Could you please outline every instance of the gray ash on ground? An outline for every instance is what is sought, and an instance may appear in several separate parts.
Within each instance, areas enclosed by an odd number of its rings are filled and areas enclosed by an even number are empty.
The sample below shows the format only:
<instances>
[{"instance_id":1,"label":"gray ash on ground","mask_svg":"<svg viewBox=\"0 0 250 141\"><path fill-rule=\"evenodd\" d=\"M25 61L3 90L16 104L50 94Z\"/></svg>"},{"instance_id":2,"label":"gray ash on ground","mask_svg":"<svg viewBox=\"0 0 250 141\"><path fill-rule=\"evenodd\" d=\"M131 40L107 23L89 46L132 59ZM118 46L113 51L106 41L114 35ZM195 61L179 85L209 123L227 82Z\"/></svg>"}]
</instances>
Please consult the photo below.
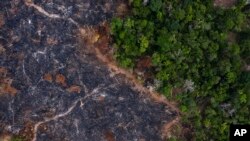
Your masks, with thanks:
<instances>
[{"instance_id":1,"label":"gray ash on ground","mask_svg":"<svg viewBox=\"0 0 250 141\"><path fill-rule=\"evenodd\" d=\"M161 129L166 123L170 122L176 117L177 113L166 105L155 101L142 93L133 89L132 86L119 75L111 76L109 69L93 55L80 53L77 49L80 46L83 50L88 46L80 43L77 35L78 27L67 19L71 18L82 26L93 25L99 24L104 20L111 19L115 3L111 0L34 0L34 4L38 5L49 13L57 14L63 18L54 19L46 16L38 12L35 8L26 6L23 0L1 0L0 5L1 20L4 19L0 26L0 65L1 69L6 71L1 79L8 80L8 83L0 80L0 134L12 134L26 137L29 140L46 141L50 140L57 141L114 141L112 140L123 141L137 140L144 141L162 141L162 136Z\"/></svg>"}]
</instances>

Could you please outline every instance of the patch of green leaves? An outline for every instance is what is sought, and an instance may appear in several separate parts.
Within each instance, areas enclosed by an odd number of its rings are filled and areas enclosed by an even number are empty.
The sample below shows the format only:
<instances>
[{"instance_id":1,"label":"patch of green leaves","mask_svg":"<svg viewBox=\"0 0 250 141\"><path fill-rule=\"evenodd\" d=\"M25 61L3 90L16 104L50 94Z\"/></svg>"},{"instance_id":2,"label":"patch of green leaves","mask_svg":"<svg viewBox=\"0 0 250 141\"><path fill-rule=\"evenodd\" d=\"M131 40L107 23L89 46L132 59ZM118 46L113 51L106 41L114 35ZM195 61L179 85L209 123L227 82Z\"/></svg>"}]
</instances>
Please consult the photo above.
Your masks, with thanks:
<instances>
[{"instance_id":1,"label":"patch of green leaves","mask_svg":"<svg viewBox=\"0 0 250 141\"><path fill-rule=\"evenodd\" d=\"M16 136L15 136L11 138L11 141L24 141L24 138Z\"/></svg>"}]
</instances>

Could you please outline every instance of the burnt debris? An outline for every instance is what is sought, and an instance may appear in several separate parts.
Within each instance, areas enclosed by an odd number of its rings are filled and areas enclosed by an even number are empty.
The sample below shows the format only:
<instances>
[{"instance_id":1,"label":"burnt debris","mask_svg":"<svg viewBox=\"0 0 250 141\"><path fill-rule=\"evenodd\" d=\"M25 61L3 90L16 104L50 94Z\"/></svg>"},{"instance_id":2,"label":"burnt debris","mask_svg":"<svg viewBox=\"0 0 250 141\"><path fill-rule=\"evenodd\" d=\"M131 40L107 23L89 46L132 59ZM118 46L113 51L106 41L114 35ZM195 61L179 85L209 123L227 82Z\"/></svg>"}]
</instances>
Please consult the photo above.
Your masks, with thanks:
<instances>
[{"instance_id":1,"label":"burnt debris","mask_svg":"<svg viewBox=\"0 0 250 141\"><path fill-rule=\"evenodd\" d=\"M92 54L86 54L79 52L77 48L85 49L88 45L79 44L78 31L79 26L89 26L99 24L105 20L109 20L113 15L116 3L111 0L1 0L0 5L0 113L0 135L7 134L22 136L27 140L48 141L48 140L59 141L141 141L159 141L163 140L161 136L161 129L163 125L171 121L176 117L176 113L171 108L164 104L156 102L140 92L133 89L131 85L125 81L120 75L111 76L109 69ZM33 6L28 6L27 3L31 3L41 8L49 14L54 14L60 18L52 18L38 10Z\"/></svg>"}]
</instances>

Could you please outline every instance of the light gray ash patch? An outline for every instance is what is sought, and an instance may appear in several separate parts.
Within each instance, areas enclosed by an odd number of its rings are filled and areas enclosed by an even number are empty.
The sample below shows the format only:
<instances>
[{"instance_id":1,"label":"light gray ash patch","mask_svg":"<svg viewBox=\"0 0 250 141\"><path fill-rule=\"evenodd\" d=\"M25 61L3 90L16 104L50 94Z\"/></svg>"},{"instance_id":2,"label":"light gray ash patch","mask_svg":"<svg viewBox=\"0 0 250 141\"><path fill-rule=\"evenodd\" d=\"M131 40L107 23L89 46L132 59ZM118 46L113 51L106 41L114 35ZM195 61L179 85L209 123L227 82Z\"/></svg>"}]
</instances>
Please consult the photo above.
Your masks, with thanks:
<instances>
[{"instance_id":1,"label":"light gray ash patch","mask_svg":"<svg viewBox=\"0 0 250 141\"><path fill-rule=\"evenodd\" d=\"M48 0L34 0L34 3L39 5L45 9L48 13L52 13L57 14L64 18L71 18L81 24L88 25L94 25L98 24L103 21L111 18L113 14L114 13L113 8L116 2L112 0ZM109 8L108 6L107 8L105 4L110 4Z\"/></svg>"}]
</instances>

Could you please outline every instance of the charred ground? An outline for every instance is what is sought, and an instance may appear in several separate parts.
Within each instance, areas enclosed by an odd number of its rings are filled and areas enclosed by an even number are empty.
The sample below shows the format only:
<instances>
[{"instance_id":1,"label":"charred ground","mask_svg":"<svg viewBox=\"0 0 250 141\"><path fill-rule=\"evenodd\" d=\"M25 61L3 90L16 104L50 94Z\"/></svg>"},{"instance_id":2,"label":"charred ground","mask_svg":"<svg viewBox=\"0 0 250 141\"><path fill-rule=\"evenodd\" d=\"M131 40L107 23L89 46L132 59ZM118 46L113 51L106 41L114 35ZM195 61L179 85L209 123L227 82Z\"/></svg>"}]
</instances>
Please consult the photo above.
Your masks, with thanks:
<instances>
[{"instance_id":1,"label":"charred ground","mask_svg":"<svg viewBox=\"0 0 250 141\"><path fill-rule=\"evenodd\" d=\"M91 51L88 51L88 44L80 40L79 28L83 27L87 29L102 23L112 17L117 3L110 0L34 0L33 2L29 0L24 1L18 0L2 0L0 3L0 68L0 136L8 135L17 135L22 137L26 140L34 140L41 141L50 140L57 141L68 140L81 141L86 140L96 141L105 140L110 141L117 140L121 141L132 140L152 140L157 141L163 140L161 129L175 118L177 114L174 110L165 104L154 100L140 91L134 89L133 84L126 79L126 76L117 74L113 75L105 63L101 62ZM41 13L34 5L43 9L47 13Z\"/></svg>"}]
</instances>

